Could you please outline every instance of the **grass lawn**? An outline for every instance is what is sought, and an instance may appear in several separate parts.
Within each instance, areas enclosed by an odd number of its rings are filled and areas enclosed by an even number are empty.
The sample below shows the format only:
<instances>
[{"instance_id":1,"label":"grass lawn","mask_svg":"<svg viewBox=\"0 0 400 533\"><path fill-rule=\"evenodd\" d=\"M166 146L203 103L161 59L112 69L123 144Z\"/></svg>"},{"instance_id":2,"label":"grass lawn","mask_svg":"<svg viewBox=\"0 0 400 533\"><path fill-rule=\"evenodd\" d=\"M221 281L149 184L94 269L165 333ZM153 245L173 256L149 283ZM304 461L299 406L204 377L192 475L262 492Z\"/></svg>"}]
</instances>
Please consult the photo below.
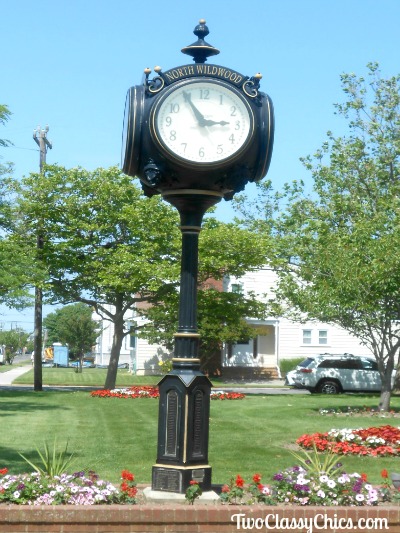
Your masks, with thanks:
<instances>
[{"instance_id":1,"label":"grass lawn","mask_svg":"<svg viewBox=\"0 0 400 533\"><path fill-rule=\"evenodd\" d=\"M13 473L31 470L17 453L21 452L35 461L35 445L42 449L44 440L51 444L56 436L60 449L68 440L70 448L77 458L72 470L94 469L104 478L117 483L121 469L127 468L134 472L139 483L150 483L152 466L156 458L158 400L144 399L92 398L88 392L46 391L42 392L2 390L0 398L0 468L7 467ZM377 406L379 396L361 395L340 395L335 397L319 395L261 395L249 396L244 401L211 401L209 461L213 469L213 483L223 483L239 473L248 481L255 472L261 473L266 483L277 470L296 464L290 452L297 437L306 433L346 427L355 428L389 424L399 426L399 419L372 418L364 416L350 417L326 417L318 414L318 408ZM345 457L340 459L348 472L366 472L371 483L380 483L380 470L400 471L399 458ZM400 397L394 397L391 406L400 409Z\"/></svg>"},{"instance_id":2,"label":"grass lawn","mask_svg":"<svg viewBox=\"0 0 400 533\"><path fill-rule=\"evenodd\" d=\"M25 359L27 360L15 362L11 365L7 364L1 364L0 367L0 373L9 371L17 367L25 366L32 363L31 362L30 359Z\"/></svg>"},{"instance_id":3,"label":"grass lawn","mask_svg":"<svg viewBox=\"0 0 400 533\"><path fill-rule=\"evenodd\" d=\"M103 388L106 379L107 369L93 368L84 368L81 373L76 372L74 367L60 368L48 368L44 367L42 370L42 377L43 385L48 385L83 386L91 386ZM119 369L117 375L117 380L116 385L117 387L141 384L142 385L154 385L158 383L162 376L139 376L133 375L126 369ZM33 369L14 380L14 384L33 384L34 380ZM8 369L12 368L8 366Z\"/></svg>"},{"instance_id":4,"label":"grass lawn","mask_svg":"<svg viewBox=\"0 0 400 533\"><path fill-rule=\"evenodd\" d=\"M95 386L101 388L104 386L107 370L98 368L84 368L82 373L77 373L73 367L63 368L51 368L43 367L43 385L85 386ZM117 387L133 385L156 385L161 379L162 375L153 376L149 375L145 376L133 375L126 369L119 369L117 375ZM33 385L34 379L33 369L14 380L15 384ZM223 381L221 378L211 378L213 385L217 388L232 385ZM270 388L274 385L269 382L257 384L257 388ZM239 385L242 387L250 387L250 384L245 383ZM11 370L13 366L7 365L4 370Z\"/></svg>"}]
</instances>

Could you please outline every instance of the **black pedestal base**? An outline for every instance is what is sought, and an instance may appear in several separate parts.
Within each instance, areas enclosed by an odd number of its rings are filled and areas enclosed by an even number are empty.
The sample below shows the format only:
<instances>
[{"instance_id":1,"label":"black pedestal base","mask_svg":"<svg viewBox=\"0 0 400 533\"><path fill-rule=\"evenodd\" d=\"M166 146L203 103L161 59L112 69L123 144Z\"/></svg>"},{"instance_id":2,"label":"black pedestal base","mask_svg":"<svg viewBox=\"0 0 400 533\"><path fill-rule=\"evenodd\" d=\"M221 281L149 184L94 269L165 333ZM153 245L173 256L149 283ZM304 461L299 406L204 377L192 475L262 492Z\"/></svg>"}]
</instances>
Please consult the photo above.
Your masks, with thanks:
<instances>
[{"instance_id":1,"label":"black pedestal base","mask_svg":"<svg viewBox=\"0 0 400 533\"><path fill-rule=\"evenodd\" d=\"M184 467L157 464L152 467L152 490L157 491L164 491L184 494L189 486L191 480L197 481L204 492L211 490L211 466L207 465Z\"/></svg>"}]
</instances>

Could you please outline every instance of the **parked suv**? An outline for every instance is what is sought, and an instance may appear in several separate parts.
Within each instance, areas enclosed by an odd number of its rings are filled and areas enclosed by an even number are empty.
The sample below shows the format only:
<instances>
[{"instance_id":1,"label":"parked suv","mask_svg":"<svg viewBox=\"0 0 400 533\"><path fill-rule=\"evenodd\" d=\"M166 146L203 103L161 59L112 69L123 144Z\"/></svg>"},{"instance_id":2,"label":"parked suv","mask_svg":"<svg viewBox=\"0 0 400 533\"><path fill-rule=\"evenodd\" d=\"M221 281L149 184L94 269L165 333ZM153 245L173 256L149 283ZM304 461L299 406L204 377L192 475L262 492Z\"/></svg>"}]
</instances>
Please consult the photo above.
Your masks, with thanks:
<instances>
[{"instance_id":1,"label":"parked suv","mask_svg":"<svg viewBox=\"0 0 400 533\"><path fill-rule=\"evenodd\" d=\"M381 390L381 380L379 375L377 362L373 359L368 357L360 357L349 354L322 354L314 357L309 357L300 364L291 378L295 387L304 388L312 392L316 392L328 394L334 394L347 391L356 392L372 392Z\"/></svg>"}]
</instances>

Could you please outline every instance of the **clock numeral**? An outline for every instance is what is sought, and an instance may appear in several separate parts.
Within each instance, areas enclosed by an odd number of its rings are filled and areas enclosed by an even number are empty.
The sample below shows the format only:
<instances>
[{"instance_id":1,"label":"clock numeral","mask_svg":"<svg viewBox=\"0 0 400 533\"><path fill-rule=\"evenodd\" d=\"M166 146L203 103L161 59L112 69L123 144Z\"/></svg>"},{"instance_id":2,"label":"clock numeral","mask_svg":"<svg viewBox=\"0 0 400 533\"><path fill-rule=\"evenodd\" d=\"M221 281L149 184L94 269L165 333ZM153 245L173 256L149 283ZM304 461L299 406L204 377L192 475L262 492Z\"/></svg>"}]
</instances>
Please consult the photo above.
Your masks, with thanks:
<instances>
[{"instance_id":1,"label":"clock numeral","mask_svg":"<svg viewBox=\"0 0 400 533\"><path fill-rule=\"evenodd\" d=\"M223 105L223 95L220 95L220 103L219 101L220 105Z\"/></svg>"},{"instance_id":2,"label":"clock numeral","mask_svg":"<svg viewBox=\"0 0 400 533\"><path fill-rule=\"evenodd\" d=\"M222 146L221 144L217 146L217 154L220 155L223 153L223 144Z\"/></svg>"},{"instance_id":3,"label":"clock numeral","mask_svg":"<svg viewBox=\"0 0 400 533\"><path fill-rule=\"evenodd\" d=\"M240 128L240 121L236 121L235 124L235 130L239 130Z\"/></svg>"},{"instance_id":4,"label":"clock numeral","mask_svg":"<svg viewBox=\"0 0 400 533\"><path fill-rule=\"evenodd\" d=\"M230 135L229 139L233 145L235 142L235 138L233 133L232 135Z\"/></svg>"},{"instance_id":5,"label":"clock numeral","mask_svg":"<svg viewBox=\"0 0 400 533\"><path fill-rule=\"evenodd\" d=\"M167 116L166 119L166 125L167 127L171 126L172 122L172 118L169 116Z\"/></svg>"},{"instance_id":6,"label":"clock numeral","mask_svg":"<svg viewBox=\"0 0 400 533\"><path fill-rule=\"evenodd\" d=\"M205 152L203 147L202 146L199 150L199 156L203 158L205 156Z\"/></svg>"},{"instance_id":7,"label":"clock numeral","mask_svg":"<svg viewBox=\"0 0 400 533\"><path fill-rule=\"evenodd\" d=\"M176 139L176 132L175 130L171 130L170 133L169 139L172 141L175 141Z\"/></svg>"},{"instance_id":8,"label":"clock numeral","mask_svg":"<svg viewBox=\"0 0 400 533\"><path fill-rule=\"evenodd\" d=\"M231 106L231 116L236 116L236 106Z\"/></svg>"},{"instance_id":9,"label":"clock numeral","mask_svg":"<svg viewBox=\"0 0 400 533\"><path fill-rule=\"evenodd\" d=\"M208 89L200 89L200 99L209 100L210 92Z\"/></svg>"},{"instance_id":10,"label":"clock numeral","mask_svg":"<svg viewBox=\"0 0 400 533\"><path fill-rule=\"evenodd\" d=\"M170 106L170 113L179 113L180 109L180 108L179 104L175 104L171 103Z\"/></svg>"},{"instance_id":11,"label":"clock numeral","mask_svg":"<svg viewBox=\"0 0 400 533\"><path fill-rule=\"evenodd\" d=\"M181 143L181 145L183 148L183 153L187 152L186 151L187 145L187 143Z\"/></svg>"}]
</instances>

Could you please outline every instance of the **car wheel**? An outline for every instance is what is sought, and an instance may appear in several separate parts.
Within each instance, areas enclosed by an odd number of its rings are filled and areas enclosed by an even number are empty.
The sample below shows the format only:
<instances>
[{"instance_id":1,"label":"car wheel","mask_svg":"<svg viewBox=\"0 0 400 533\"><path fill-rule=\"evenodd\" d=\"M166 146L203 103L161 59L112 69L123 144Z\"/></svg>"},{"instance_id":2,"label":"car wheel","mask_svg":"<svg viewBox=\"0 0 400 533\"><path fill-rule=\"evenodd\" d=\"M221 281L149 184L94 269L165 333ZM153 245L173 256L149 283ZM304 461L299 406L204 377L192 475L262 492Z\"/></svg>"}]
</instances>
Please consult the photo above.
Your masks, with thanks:
<instances>
[{"instance_id":1,"label":"car wheel","mask_svg":"<svg viewBox=\"0 0 400 533\"><path fill-rule=\"evenodd\" d=\"M337 394L340 392L340 388L339 384L333 381L323 381L318 385L317 390L319 393L328 394Z\"/></svg>"}]
</instances>

